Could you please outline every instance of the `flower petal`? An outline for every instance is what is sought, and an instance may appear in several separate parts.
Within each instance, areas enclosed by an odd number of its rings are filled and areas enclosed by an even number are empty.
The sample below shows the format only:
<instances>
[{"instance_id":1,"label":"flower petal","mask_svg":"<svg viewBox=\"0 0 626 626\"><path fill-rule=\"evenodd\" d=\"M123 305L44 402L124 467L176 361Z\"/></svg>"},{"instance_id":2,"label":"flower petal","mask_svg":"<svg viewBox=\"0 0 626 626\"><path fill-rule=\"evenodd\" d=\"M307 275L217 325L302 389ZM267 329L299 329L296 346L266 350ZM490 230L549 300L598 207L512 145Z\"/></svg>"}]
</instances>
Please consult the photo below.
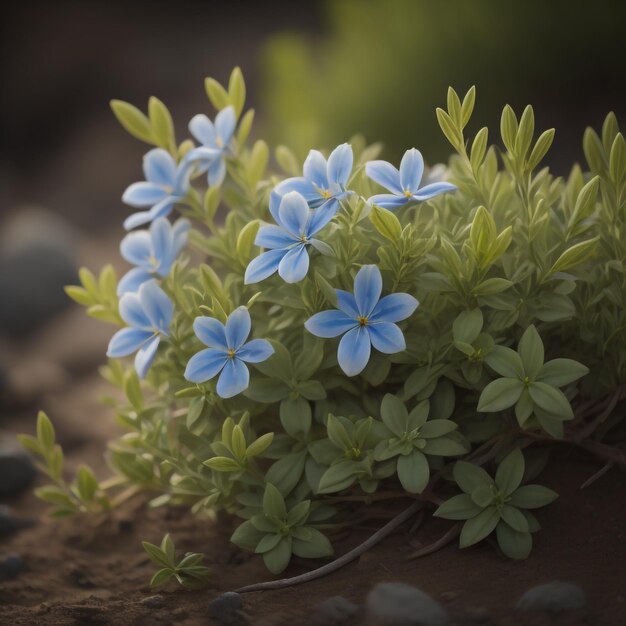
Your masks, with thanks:
<instances>
[{"instance_id":1,"label":"flower petal","mask_svg":"<svg viewBox=\"0 0 626 626\"><path fill-rule=\"evenodd\" d=\"M402 332L396 324L388 322L380 322L367 325L370 335L371 343L375 349L386 354L391 354L405 350L406 343Z\"/></svg>"},{"instance_id":2,"label":"flower petal","mask_svg":"<svg viewBox=\"0 0 626 626\"><path fill-rule=\"evenodd\" d=\"M409 200L409 198L405 196L398 196L391 194L379 194L369 198L367 201L369 204L373 204L386 209L393 210L406 204Z\"/></svg>"},{"instance_id":3,"label":"flower petal","mask_svg":"<svg viewBox=\"0 0 626 626\"><path fill-rule=\"evenodd\" d=\"M153 221L150 227L150 235L152 243L152 249L153 255L158 264L157 271L163 276L167 275L175 257L173 235L172 228L169 221L163 217L159 217Z\"/></svg>"},{"instance_id":4,"label":"flower petal","mask_svg":"<svg viewBox=\"0 0 626 626\"><path fill-rule=\"evenodd\" d=\"M274 349L268 341L264 339L253 339L242 346L236 353L237 358L247 362L258 363L266 360L274 353Z\"/></svg>"},{"instance_id":5,"label":"flower petal","mask_svg":"<svg viewBox=\"0 0 626 626\"><path fill-rule=\"evenodd\" d=\"M125 230L131 230L136 227L152 222L152 217L150 211L141 211L132 214L126 218L123 224Z\"/></svg>"},{"instance_id":6,"label":"flower petal","mask_svg":"<svg viewBox=\"0 0 626 626\"><path fill-rule=\"evenodd\" d=\"M155 335L144 344L142 348L140 348L136 355L134 363L135 369L139 377L143 379L147 373L155 357L161 338L159 335Z\"/></svg>"},{"instance_id":7,"label":"flower petal","mask_svg":"<svg viewBox=\"0 0 626 626\"><path fill-rule=\"evenodd\" d=\"M230 398L244 391L249 386L249 372L247 367L239 358L230 358L227 362L223 369L218 381L216 389L219 396L223 398Z\"/></svg>"},{"instance_id":8,"label":"flower petal","mask_svg":"<svg viewBox=\"0 0 626 626\"><path fill-rule=\"evenodd\" d=\"M144 231L137 231L127 234L122 240L120 244L120 252L122 257L131 264L139 266L150 266L150 259L152 252L151 238L149 232Z\"/></svg>"},{"instance_id":9,"label":"flower petal","mask_svg":"<svg viewBox=\"0 0 626 626\"><path fill-rule=\"evenodd\" d=\"M312 236L318 232L328 224L336 214L339 204L335 198L331 198L316 209L313 210L307 227L307 236Z\"/></svg>"},{"instance_id":10,"label":"flower petal","mask_svg":"<svg viewBox=\"0 0 626 626\"><path fill-rule=\"evenodd\" d=\"M236 116L234 106L227 106L218 113L215 119L215 128L217 136L223 142L223 146L217 146L220 147L226 147L230 142L236 126Z\"/></svg>"},{"instance_id":11,"label":"flower petal","mask_svg":"<svg viewBox=\"0 0 626 626\"><path fill-rule=\"evenodd\" d=\"M380 271L376 265L363 265L355 277L354 286L354 293L357 306L360 314L365 317L369 317L379 300L382 289L382 277Z\"/></svg>"},{"instance_id":12,"label":"flower petal","mask_svg":"<svg viewBox=\"0 0 626 626\"><path fill-rule=\"evenodd\" d=\"M225 327L219 320L205 316L195 317L193 324L194 333L205 345L211 348L217 348L223 351L228 351L225 332Z\"/></svg>"},{"instance_id":13,"label":"flower petal","mask_svg":"<svg viewBox=\"0 0 626 626\"><path fill-rule=\"evenodd\" d=\"M161 148L157 148L149 151L143 158L143 170L147 181L161 185L173 185L176 173L176 164L169 152Z\"/></svg>"},{"instance_id":14,"label":"flower petal","mask_svg":"<svg viewBox=\"0 0 626 626\"><path fill-rule=\"evenodd\" d=\"M125 293L136 293L141 285L154 277L150 271L141 267L136 267L127 272L120 280L117 286L117 295L121 297Z\"/></svg>"},{"instance_id":15,"label":"flower petal","mask_svg":"<svg viewBox=\"0 0 626 626\"><path fill-rule=\"evenodd\" d=\"M359 315L359 312L354 295L344 290L336 289L337 303L338 308L355 321Z\"/></svg>"},{"instance_id":16,"label":"flower petal","mask_svg":"<svg viewBox=\"0 0 626 626\"><path fill-rule=\"evenodd\" d=\"M366 163L365 169L366 175L377 183L395 194L401 195L403 191L400 185L400 176L399 172L392 164L382 160L376 160Z\"/></svg>"},{"instance_id":17,"label":"flower petal","mask_svg":"<svg viewBox=\"0 0 626 626\"><path fill-rule=\"evenodd\" d=\"M176 200L173 196L167 196L162 200L158 203L153 206L148 212L150 217L150 221L169 215Z\"/></svg>"},{"instance_id":18,"label":"flower petal","mask_svg":"<svg viewBox=\"0 0 626 626\"><path fill-rule=\"evenodd\" d=\"M182 249L187 244L188 235L191 225L189 220L185 218L179 218L172 226L174 256L177 256Z\"/></svg>"},{"instance_id":19,"label":"flower petal","mask_svg":"<svg viewBox=\"0 0 626 626\"><path fill-rule=\"evenodd\" d=\"M315 314L305 322L305 328L314 335L324 338L332 338L342 334L356 327L358 323L355 319L348 316L343 311L335 310L327 310Z\"/></svg>"},{"instance_id":20,"label":"flower petal","mask_svg":"<svg viewBox=\"0 0 626 626\"><path fill-rule=\"evenodd\" d=\"M344 143L335 148L328 158L327 171L328 182L337 184L343 187L347 184L353 165L353 152L350 144Z\"/></svg>"},{"instance_id":21,"label":"flower petal","mask_svg":"<svg viewBox=\"0 0 626 626\"><path fill-rule=\"evenodd\" d=\"M413 192L417 191L423 175L424 169L424 162L421 154L417 149L413 148L406 151L401 161L399 172L400 176L400 183L403 191L407 190Z\"/></svg>"},{"instance_id":22,"label":"flower petal","mask_svg":"<svg viewBox=\"0 0 626 626\"><path fill-rule=\"evenodd\" d=\"M209 186L217 186L221 185L226 175L226 167L225 160L221 157L214 160L210 165L208 169L208 182Z\"/></svg>"},{"instance_id":23,"label":"flower petal","mask_svg":"<svg viewBox=\"0 0 626 626\"><path fill-rule=\"evenodd\" d=\"M207 381L214 377L224 366L229 358L225 351L209 348L199 352L191 357L187 364L184 374L185 379L191 382L198 383L202 383Z\"/></svg>"},{"instance_id":24,"label":"flower petal","mask_svg":"<svg viewBox=\"0 0 626 626\"><path fill-rule=\"evenodd\" d=\"M139 207L151 207L162 200L169 195L163 186L150 182L137 182L130 185L125 191L122 197L122 201L130 206Z\"/></svg>"},{"instance_id":25,"label":"flower petal","mask_svg":"<svg viewBox=\"0 0 626 626\"><path fill-rule=\"evenodd\" d=\"M323 255L328 256L335 256L335 253L332 247L318 239L314 238L310 238L308 243Z\"/></svg>"},{"instance_id":26,"label":"flower petal","mask_svg":"<svg viewBox=\"0 0 626 626\"><path fill-rule=\"evenodd\" d=\"M289 247L295 243L299 242L299 239L278 226L271 225L269 226L262 226L258 232L254 243L258 246L269 249L277 249Z\"/></svg>"},{"instance_id":27,"label":"flower petal","mask_svg":"<svg viewBox=\"0 0 626 626\"><path fill-rule=\"evenodd\" d=\"M189 123L188 127L190 132L195 139L204 146L214 148L215 146L216 133L214 125L206 115L202 114L198 114L193 117Z\"/></svg>"},{"instance_id":28,"label":"flower petal","mask_svg":"<svg viewBox=\"0 0 626 626\"><path fill-rule=\"evenodd\" d=\"M280 224L289 232L299 238L301 234L306 234L310 211L307 203L304 197L297 192L293 191L284 195L280 203L279 212Z\"/></svg>"},{"instance_id":29,"label":"flower petal","mask_svg":"<svg viewBox=\"0 0 626 626\"><path fill-rule=\"evenodd\" d=\"M290 249L280 262L278 268L278 273L285 282L290 283L296 283L304 279L309 269L309 256L305 244L301 244L291 249Z\"/></svg>"},{"instance_id":30,"label":"flower petal","mask_svg":"<svg viewBox=\"0 0 626 626\"><path fill-rule=\"evenodd\" d=\"M159 286L155 280L144 283L139 289L138 296L142 306L153 328L158 330L167 336L173 313L173 303L165 293Z\"/></svg>"},{"instance_id":31,"label":"flower petal","mask_svg":"<svg viewBox=\"0 0 626 626\"><path fill-rule=\"evenodd\" d=\"M451 183L443 182L439 182L424 186L413 195L413 198L418 201L423 201L431 198L446 192L454 191L458 188Z\"/></svg>"},{"instance_id":32,"label":"flower petal","mask_svg":"<svg viewBox=\"0 0 626 626\"><path fill-rule=\"evenodd\" d=\"M222 156L222 150L214 147L208 147L202 146L190 150L185 155L183 162L187 167L191 167L193 164L196 168L196 173L206 171L209 165Z\"/></svg>"},{"instance_id":33,"label":"flower petal","mask_svg":"<svg viewBox=\"0 0 626 626\"><path fill-rule=\"evenodd\" d=\"M406 319L415 311L419 304L416 298L406 293L393 293L380 299L369 318L373 321L397 322Z\"/></svg>"},{"instance_id":34,"label":"flower petal","mask_svg":"<svg viewBox=\"0 0 626 626\"><path fill-rule=\"evenodd\" d=\"M135 328L128 327L120 330L115 333L109 342L106 355L111 358L117 358L129 355L137 350L148 340L153 336L152 332Z\"/></svg>"},{"instance_id":35,"label":"flower petal","mask_svg":"<svg viewBox=\"0 0 626 626\"><path fill-rule=\"evenodd\" d=\"M303 177L294 177L286 179L277 185L272 193L277 195L279 198L292 191L295 191L301 194L309 204L309 206L313 203L318 203L320 199L320 194L309 180ZM272 210L271 201L271 196L270 199L270 209L276 220L276 216Z\"/></svg>"},{"instance_id":36,"label":"flower petal","mask_svg":"<svg viewBox=\"0 0 626 626\"><path fill-rule=\"evenodd\" d=\"M280 222L279 211L279 207L282 195L278 193L275 189L270 192L269 203L269 210L274 220L278 225L283 226Z\"/></svg>"},{"instance_id":37,"label":"flower petal","mask_svg":"<svg viewBox=\"0 0 626 626\"><path fill-rule=\"evenodd\" d=\"M277 271L280 262L287 253L287 249L270 250L260 255L251 261L247 267L244 278L244 284L250 284L257 283L265 279Z\"/></svg>"},{"instance_id":38,"label":"flower petal","mask_svg":"<svg viewBox=\"0 0 626 626\"><path fill-rule=\"evenodd\" d=\"M119 305L119 312L121 317L128 325L152 332L152 326L150 321L137 294L131 293L126 293L120 298Z\"/></svg>"},{"instance_id":39,"label":"flower petal","mask_svg":"<svg viewBox=\"0 0 626 626\"><path fill-rule=\"evenodd\" d=\"M244 343L250 334L251 326L251 319L248 309L244 306L238 306L229 316L226 322L225 327L226 342L229 349L238 350Z\"/></svg>"},{"instance_id":40,"label":"flower petal","mask_svg":"<svg viewBox=\"0 0 626 626\"><path fill-rule=\"evenodd\" d=\"M310 150L310 151L303 165L303 176L320 189L328 189L329 183L327 176L327 162L322 153L317 150Z\"/></svg>"},{"instance_id":41,"label":"flower petal","mask_svg":"<svg viewBox=\"0 0 626 626\"><path fill-rule=\"evenodd\" d=\"M371 350L371 344L369 332L365 326L359 326L346 333L339 343L337 358L341 368L347 376L353 376L359 374L365 367L369 361Z\"/></svg>"}]
</instances>

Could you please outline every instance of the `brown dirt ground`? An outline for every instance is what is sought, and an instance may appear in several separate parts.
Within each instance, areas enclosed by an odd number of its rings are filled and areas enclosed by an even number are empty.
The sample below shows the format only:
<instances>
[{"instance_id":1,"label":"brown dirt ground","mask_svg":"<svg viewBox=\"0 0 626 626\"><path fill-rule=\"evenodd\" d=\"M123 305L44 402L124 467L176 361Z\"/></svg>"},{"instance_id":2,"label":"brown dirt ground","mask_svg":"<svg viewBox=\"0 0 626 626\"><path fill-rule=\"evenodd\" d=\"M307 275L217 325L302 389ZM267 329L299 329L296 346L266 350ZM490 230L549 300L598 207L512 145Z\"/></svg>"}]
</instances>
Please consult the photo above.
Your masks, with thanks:
<instances>
[{"instance_id":1,"label":"brown dirt ground","mask_svg":"<svg viewBox=\"0 0 626 626\"><path fill-rule=\"evenodd\" d=\"M538 512L543 528L535 537L533 553L525 563L502 559L490 545L483 544L460 552L453 544L419 560L407 560L406 554L441 537L451 523L430 518L410 537L409 524L358 560L332 575L295 588L244 595L246 609L254 626L282 625L301 626L312 623L313 607L327 597L339 594L361 604L370 588L379 581L403 581L419 587L443 603L456 620L469 607L486 607L499 625L584 624L592 626L623 626L626 622L626 484L623 473L613 469L584 491L579 486L601 466L592 458L564 449L557 451L540 481L560 493L560 498L545 511ZM148 509L143 500L133 500L108 516L58 520L45 519L44 506L28 493L12 504L17 513L41 518L37 524L0 544L0 553L18 552L24 558L25 570L14 580L0 583L0 624L24 625L143 624L210 624L206 606L222 592L271 578L258 557L242 552L227 541L233 526L228 518L213 521L192 516L186 509ZM62 364L70 375L65 384L52 385L36 402L47 409L57 426L58 438L65 447L69 472L80 462L88 462L102 478L108 473L101 459L105 440L116 432L109 411L99 403L99 397L110 390L93 373L93 362L74 365L66 359ZM201 591L185 591L173 586L154 592L147 586L154 567L141 548L141 539L158 543L166 532L170 532L179 551L202 551L215 574L209 587ZM521 594L534 585L555 580L579 583L588 595L590 608L551 620L546 616L515 613L514 606ZM384 522L373 519L367 526L356 528L334 546L340 555L362 541ZM31 408L15 412L2 426L13 432L33 432L35 411ZM285 574L301 574L311 565L296 558ZM159 608L148 606L141 601L158 592L164 601ZM71 312L66 323L74 327L78 318ZM397 511L406 504L396 502Z\"/></svg>"}]
</instances>

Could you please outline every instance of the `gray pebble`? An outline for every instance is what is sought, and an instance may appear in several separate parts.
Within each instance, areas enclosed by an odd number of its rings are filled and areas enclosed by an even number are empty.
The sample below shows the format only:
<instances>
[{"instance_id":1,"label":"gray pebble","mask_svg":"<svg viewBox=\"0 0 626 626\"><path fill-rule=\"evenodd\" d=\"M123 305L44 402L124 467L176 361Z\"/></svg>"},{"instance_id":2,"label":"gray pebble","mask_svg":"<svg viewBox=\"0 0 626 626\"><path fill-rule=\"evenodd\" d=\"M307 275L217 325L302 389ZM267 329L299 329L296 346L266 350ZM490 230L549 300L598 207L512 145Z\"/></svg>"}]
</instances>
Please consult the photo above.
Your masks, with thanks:
<instances>
[{"instance_id":1,"label":"gray pebble","mask_svg":"<svg viewBox=\"0 0 626 626\"><path fill-rule=\"evenodd\" d=\"M530 589L523 594L516 605L516 610L527 611L545 611L553 613L558 613L563 611L579 609L585 607L587 603L585 593L579 586L565 582L555 581L549 583L537 586Z\"/></svg>"},{"instance_id":2,"label":"gray pebble","mask_svg":"<svg viewBox=\"0 0 626 626\"><path fill-rule=\"evenodd\" d=\"M246 626L248 623L247 617L243 612L243 600L241 595L235 592L226 592L215 599L209 604L208 611L208 616L212 619L214 623L220 626Z\"/></svg>"},{"instance_id":3,"label":"gray pebble","mask_svg":"<svg viewBox=\"0 0 626 626\"><path fill-rule=\"evenodd\" d=\"M377 626L448 626L448 616L446 611L438 602L422 591L409 585L402 583L392 582L394 583L379 583L369 593L366 600L366 613L368 625Z\"/></svg>"},{"instance_id":4,"label":"gray pebble","mask_svg":"<svg viewBox=\"0 0 626 626\"><path fill-rule=\"evenodd\" d=\"M17 577L24 567L23 561L20 555L16 554L10 554L0 558L0 581L12 580Z\"/></svg>"},{"instance_id":5,"label":"gray pebble","mask_svg":"<svg viewBox=\"0 0 626 626\"><path fill-rule=\"evenodd\" d=\"M144 606L152 608L159 608L163 607L165 603L162 595L156 595L148 596L141 599L139 603Z\"/></svg>"},{"instance_id":6,"label":"gray pebble","mask_svg":"<svg viewBox=\"0 0 626 626\"><path fill-rule=\"evenodd\" d=\"M0 505L0 538L5 538L24 528L34 525L34 520L27 518L23 518L15 516L11 508L5 505Z\"/></svg>"},{"instance_id":7,"label":"gray pebble","mask_svg":"<svg viewBox=\"0 0 626 626\"><path fill-rule=\"evenodd\" d=\"M8 445L4 442L0 441L0 498L6 498L18 495L28 488L34 480L36 473L33 462L27 454L18 449L13 445Z\"/></svg>"},{"instance_id":8,"label":"gray pebble","mask_svg":"<svg viewBox=\"0 0 626 626\"><path fill-rule=\"evenodd\" d=\"M316 605L314 623L320 626L332 626L343 623L358 612L361 607L340 596L334 596L327 599Z\"/></svg>"}]
</instances>

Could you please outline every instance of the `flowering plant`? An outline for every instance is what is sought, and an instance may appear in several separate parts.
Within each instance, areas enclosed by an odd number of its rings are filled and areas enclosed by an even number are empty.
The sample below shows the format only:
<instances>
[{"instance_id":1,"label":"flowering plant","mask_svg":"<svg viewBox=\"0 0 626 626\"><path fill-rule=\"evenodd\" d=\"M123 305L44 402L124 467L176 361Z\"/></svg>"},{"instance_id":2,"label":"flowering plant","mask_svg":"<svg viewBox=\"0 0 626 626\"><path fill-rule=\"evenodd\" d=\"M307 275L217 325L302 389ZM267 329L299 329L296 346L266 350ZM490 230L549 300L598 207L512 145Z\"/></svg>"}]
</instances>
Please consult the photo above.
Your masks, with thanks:
<instances>
[{"instance_id":1,"label":"flowering plant","mask_svg":"<svg viewBox=\"0 0 626 626\"><path fill-rule=\"evenodd\" d=\"M514 559L528 556L538 521L528 510L549 504L557 494L533 484L522 451L556 440L578 444L611 463L624 463L623 451L612 445L626 378L626 293L624 279L626 200L626 144L610 114L599 137L588 129L584 144L591 173L575 166L568 179L554 178L546 168L535 171L552 143L553 129L534 139L533 109L527 106L519 120L509 106L503 110L501 131L504 148L489 147L487 127L468 139L465 130L474 108L474 88L462 99L450 88L446 110L436 110L441 128L456 152L448 168L427 169L418 149L408 149L398 167L376 159L380 149L356 137L325 155L312 149L302 167L288 148L279 145L274 154L283 175L267 173L270 152L263 140L248 144L254 111L243 113L246 86L237 68L226 89L211 78L206 81L207 96L218 111L215 122L200 114L188 125L192 139L177 143L169 111L158 99L150 99L147 116L129 104L114 100L113 109L121 124L135 137L155 147L144 157L145 182L132 184L123 195L124 202L145 209L125 220L126 229L135 229L122 240L121 255L135 266L119 283L110 266L97 277L82 269L80 286L67 287L68 294L96 317L123 327L112 336L103 377L123 390L126 400L116 405L117 418L129 433L110 445L109 460L121 483L157 493L152 504L189 503L196 513L225 509L241 519L231 541L261 555L271 572L284 571L293 556L319 558L332 555L332 536L374 497L412 501L417 508L439 505L435 515L466 522L451 529L464 548L495 532L501 551ZM111 506L116 501L84 466L72 486L63 481L62 458L50 421L41 413L36 437L23 436L24 445L41 455L54 484L39 491L59 515ZM178 572L170 542L150 552L167 570L159 580ZM181 217L171 225L166 217L175 210ZM495 479L482 467L496 463ZM119 358L136 352L134 364Z\"/></svg>"}]
</instances>

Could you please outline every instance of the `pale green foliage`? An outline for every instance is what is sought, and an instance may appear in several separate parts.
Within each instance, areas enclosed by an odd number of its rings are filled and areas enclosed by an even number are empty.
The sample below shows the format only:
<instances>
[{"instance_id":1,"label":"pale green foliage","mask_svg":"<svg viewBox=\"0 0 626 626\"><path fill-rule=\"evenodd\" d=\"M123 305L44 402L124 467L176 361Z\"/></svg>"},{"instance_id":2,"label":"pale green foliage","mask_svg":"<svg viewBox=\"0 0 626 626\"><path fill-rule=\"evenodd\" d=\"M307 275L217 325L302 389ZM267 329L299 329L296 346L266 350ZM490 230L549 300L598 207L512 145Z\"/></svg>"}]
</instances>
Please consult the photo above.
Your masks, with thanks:
<instances>
[{"instance_id":1,"label":"pale green foliage","mask_svg":"<svg viewBox=\"0 0 626 626\"><path fill-rule=\"evenodd\" d=\"M193 254L182 254L162 286L176 306L172 325L145 382L140 383L129 364L112 360L101 372L128 400L110 402L127 434L110 444L109 461L121 481L159 494L151 504L188 503L194 511L228 510L245 520L232 537L233 542L261 554L271 572L283 571L292 556L327 557L333 551L323 532L349 521L350 508L379 491L409 492L428 499L434 477L445 475L452 457L463 457L479 445L500 451L532 443L531 438L569 437L564 425L600 438L620 421L617 412L595 421L593 409L626 380L626 292L624 288L626 189L624 141L613 116L607 117L600 139L592 130L585 134L585 149L592 172L584 173L577 165L567 180L553 177L547 169L535 170L551 143L553 131L535 134L533 108L527 107L519 119L510 107L504 109L501 128L504 151L489 145L486 127L470 138L464 134L476 99L473 89L462 99L450 89L446 109L437 111L442 130L455 149L448 176L459 190L420 204L411 203L392 213L363 201L378 191L364 173L364 164L378 155L379 146L367 146L359 136L351 140L356 162L349 188L353 190L321 237L335 254L325 257L313 251L307 278L289 285L275 275L257 285L243 285L244 268L261 250L253 243L260 222L271 222L267 195L281 178L267 173L269 150L263 141L246 146L253 115L243 112L245 91L240 72L234 71L228 89L207 79L207 94L217 108L232 104L241 116L232 155L227 156L228 177L221 188L201 189L202 175L177 210L195 223L189 238ZM351 290L355 273L362 264L377 264L383 275L384 293L407 292L421 301L418 311L402 324L407 350L388 356L375 351L362 374L348 379L337 366L335 340L320 340L303 329L307 317L336 305L335 289ZM477 542L496 528L503 552L518 559L530 551L530 532L539 527L526 509L548 503L545 489L520 485L524 459L518 450L501 462L494 482L483 469L463 461L456 463L454 475L465 494L441 506L438 514L468 521L462 535L462 546ZM275 354L250 368L250 385L244 394L225 401L215 393L215 381L192 386L182 377L187 361L202 347L191 329L195 316L206 315L223 320L242 303L249 307L255 335L270 339ZM104 320L119 323L113 271L105 267L98 281L84 270L81 287L67 288L71 296ZM154 100L147 119L118 104L116 113L131 134L159 145L175 146L166 111ZM299 162L283 145L276 150L276 161L288 175L300 174ZM58 475L55 447L43 431L35 446ZM157 582L176 575L178 565L170 558ZM84 496L91 494L93 484L86 474L79 481ZM578 413L580 377L587 408Z\"/></svg>"}]
</instances>

